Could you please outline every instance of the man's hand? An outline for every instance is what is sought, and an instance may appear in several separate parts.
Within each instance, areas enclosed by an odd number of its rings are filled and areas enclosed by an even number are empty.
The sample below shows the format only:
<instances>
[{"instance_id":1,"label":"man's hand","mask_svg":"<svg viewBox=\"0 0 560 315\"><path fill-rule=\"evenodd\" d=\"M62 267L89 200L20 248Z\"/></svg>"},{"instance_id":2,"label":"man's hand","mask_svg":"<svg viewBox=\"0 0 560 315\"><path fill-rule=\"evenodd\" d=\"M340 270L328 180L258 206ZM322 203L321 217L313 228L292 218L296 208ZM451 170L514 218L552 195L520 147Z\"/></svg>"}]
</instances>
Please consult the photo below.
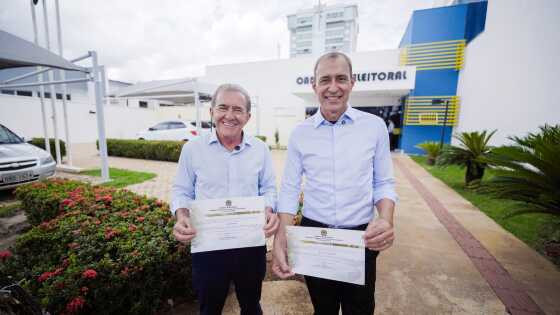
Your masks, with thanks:
<instances>
[{"instance_id":1,"label":"man's hand","mask_svg":"<svg viewBox=\"0 0 560 315\"><path fill-rule=\"evenodd\" d=\"M291 270L288 264L287 253L287 245L286 232L285 225L291 225L293 220L294 215L284 214L280 214L280 226L274 238L273 249L272 254L273 252L272 268L273 272L281 279L285 279L294 275L295 275Z\"/></svg>"},{"instance_id":2,"label":"man's hand","mask_svg":"<svg viewBox=\"0 0 560 315\"><path fill-rule=\"evenodd\" d=\"M367 227L365 233L363 237L365 241L365 245L368 249L372 250L381 251L391 247L395 238L394 233L393 225L387 220L383 218L379 217L370 222Z\"/></svg>"},{"instance_id":3,"label":"man's hand","mask_svg":"<svg viewBox=\"0 0 560 315\"><path fill-rule=\"evenodd\" d=\"M272 208L270 207L266 207L266 223L264 227L263 228L265 235L266 239L267 238L273 235L277 232L280 222L277 215L276 214L272 212Z\"/></svg>"},{"instance_id":4,"label":"man's hand","mask_svg":"<svg viewBox=\"0 0 560 315\"><path fill-rule=\"evenodd\" d=\"M176 210L176 216L177 220L173 228L173 234L176 240L182 243L187 244L196 236L196 230L192 226L190 220L189 214L189 210L185 208L181 208Z\"/></svg>"}]
</instances>

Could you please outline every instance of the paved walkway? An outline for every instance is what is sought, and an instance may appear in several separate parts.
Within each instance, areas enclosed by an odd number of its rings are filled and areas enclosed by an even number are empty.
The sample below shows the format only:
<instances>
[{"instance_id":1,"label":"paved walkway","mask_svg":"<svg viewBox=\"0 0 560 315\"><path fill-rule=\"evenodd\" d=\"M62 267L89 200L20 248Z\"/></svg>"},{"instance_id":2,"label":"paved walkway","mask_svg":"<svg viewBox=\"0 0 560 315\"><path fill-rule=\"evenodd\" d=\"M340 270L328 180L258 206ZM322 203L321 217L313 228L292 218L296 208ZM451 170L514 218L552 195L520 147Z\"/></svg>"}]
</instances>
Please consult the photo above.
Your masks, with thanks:
<instances>
[{"instance_id":1,"label":"paved walkway","mask_svg":"<svg viewBox=\"0 0 560 315\"><path fill-rule=\"evenodd\" d=\"M424 170L405 155L394 155L397 189L400 199L395 216L396 240L394 246L380 255L378 261L376 290L377 314L505 314L509 311L513 314L560 314L560 271L543 257L510 234L456 193ZM312 310L305 286L300 281L290 280L286 281L268 281L264 283L262 303L265 314L311 314ZM109 164L114 167L154 172L159 175L154 179L128 188L134 191L169 201L169 190L175 174L176 163L149 161L109 157ZM93 145L74 145L75 165L86 168L98 167L99 161ZM278 183L282 173L285 151L272 151ZM224 314L238 314L238 306L232 293L226 303ZM194 312L191 305L179 309L184 312Z\"/></svg>"}]
</instances>

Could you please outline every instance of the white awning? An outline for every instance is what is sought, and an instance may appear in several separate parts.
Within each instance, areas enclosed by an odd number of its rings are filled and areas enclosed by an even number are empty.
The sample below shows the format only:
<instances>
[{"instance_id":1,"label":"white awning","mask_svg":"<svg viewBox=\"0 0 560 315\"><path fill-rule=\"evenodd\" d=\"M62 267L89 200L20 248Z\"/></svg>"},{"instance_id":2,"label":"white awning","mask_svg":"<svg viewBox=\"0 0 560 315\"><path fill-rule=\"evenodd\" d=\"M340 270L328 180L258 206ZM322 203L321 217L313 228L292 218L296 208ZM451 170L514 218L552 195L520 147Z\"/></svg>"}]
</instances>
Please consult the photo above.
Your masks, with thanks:
<instances>
[{"instance_id":1,"label":"white awning","mask_svg":"<svg viewBox=\"0 0 560 315\"><path fill-rule=\"evenodd\" d=\"M182 78L184 79L163 80L151 81L138 83L115 91L112 96L120 98L128 98L151 99L166 100L178 103L190 104L195 103L194 93L198 93L202 99L207 99L209 100L217 87L212 84L201 82L194 78Z\"/></svg>"}]
</instances>

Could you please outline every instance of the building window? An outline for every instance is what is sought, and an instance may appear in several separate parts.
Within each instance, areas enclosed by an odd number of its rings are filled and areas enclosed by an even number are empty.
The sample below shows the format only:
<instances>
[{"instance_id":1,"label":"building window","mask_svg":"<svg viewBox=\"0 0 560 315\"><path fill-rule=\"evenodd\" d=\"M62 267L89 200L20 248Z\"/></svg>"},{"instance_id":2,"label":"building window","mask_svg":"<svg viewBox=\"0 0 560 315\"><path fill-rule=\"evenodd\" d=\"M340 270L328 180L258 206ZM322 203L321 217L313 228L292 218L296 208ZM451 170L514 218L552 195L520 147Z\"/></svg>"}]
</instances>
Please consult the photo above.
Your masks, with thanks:
<instances>
[{"instance_id":1,"label":"building window","mask_svg":"<svg viewBox=\"0 0 560 315\"><path fill-rule=\"evenodd\" d=\"M327 44L332 44L341 43L345 40L343 39L345 38L339 37L335 38L330 38L325 40L326 45Z\"/></svg>"},{"instance_id":2,"label":"building window","mask_svg":"<svg viewBox=\"0 0 560 315\"><path fill-rule=\"evenodd\" d=\"M301 17L297 19L297 24L299 25L306 24L310 24L312 21L312 17Z\"/></svg>"},{"instance_id":3,"label":"building window","mask_svg":"<svg viewBox=\"0 0 560 315\"><path fill-rule=\"evenodd\" d=\"M312 26L310 25L306 26L300 26L296 28L296 32L298 33L310 31L312 30Z\"/></svg>"},{"instance_id":4,"label":"building window","mask_svg":"<svg viewBox=\"0 0 560 315\"><path fill-rule=\"evenodd\" d=\"M341 21L337 22L332 22L326 23L326 27L327 29L334 28L343 27L345 26L345 22L344 21Z\"/></svg>"},{"instance_id":5,"label":"building window","mask_svg":"<svg viewBox=\"0 0 560 315\"><path fill-rule=\"evenodd\" d=\"M302 34L298 34L296 38L297 40L301 40L310 39L312 38L312 33L306 33Z\"/></svg>"},{"instance_id":6,"label":"building window","mask_svg":"<svg viewBox=\"0 0 560 315\"><path fill-rule=\"evenodd\" d=\"M139 101L139 107L142 108L147 108L148 106L148 102L144 101Z\"/></svg>"},{"instance_id":7,"label":"building window","mask_svg":"<svg viewBox=\"0 0 560 315\"><path fill-rule=\"evenodd\" d=\"M296 45L299 48L308 47L312 45L312 42L310 41L299 41L301 42L297 42Z\"/></svg>"},{"instance_id":8,"label":"building window","mask_svg":"<svg viewBox=\"0 0 560 315\"><path fill-rule=\"evenodd\" d=\"M344 35L345 32L342 30L332 30L330 31L326 31L325 33L327 37L336 36L340 36Z\"/></svg>"},{"instance_id":9,"label":"building window","mask_svg":"<svg viewBox=\"0 0 560 315\"><path fill-rule=\"evenodd\" d=\"M16 94L19 96L29 96L29 97L33 96L33 92L31 91L18 91L20 90L16 91Z\"/></svg>"},{"instance_id":10,"label":"building window","mask_svg":"<svg viewBox=\"0 0 560 315\"><path fill-rule=\"evenodd\" d=\"M344 16L344 12L330 12L332 13L327 13L326 18L329 19L340 18Z\"/></svg>"},{"instance_id":11,"label":"building window","mask_svg":"<svg viewBox=\"0 0 560 315\"><path fill-rule=\"evenodd\" d=\"M11 95L15 95L15 91L13 90L1 90L1 93L4 94Z\"/></svg>"}]
</instances>

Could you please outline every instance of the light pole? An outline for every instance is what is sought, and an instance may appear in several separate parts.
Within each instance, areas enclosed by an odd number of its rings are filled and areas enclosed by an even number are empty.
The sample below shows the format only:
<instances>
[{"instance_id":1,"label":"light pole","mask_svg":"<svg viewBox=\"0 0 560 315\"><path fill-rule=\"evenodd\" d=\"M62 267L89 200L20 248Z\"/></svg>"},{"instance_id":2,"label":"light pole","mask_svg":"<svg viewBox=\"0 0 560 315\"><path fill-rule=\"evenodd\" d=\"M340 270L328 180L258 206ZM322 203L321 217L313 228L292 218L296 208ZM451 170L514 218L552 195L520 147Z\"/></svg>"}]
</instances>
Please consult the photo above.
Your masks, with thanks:
<instances>
[{"instance_id":1,"label":"light pole","mask_svg":"<svg viewBox=\"0 0 560 315\"><path fill-rule=\"evenodd\" d=\"M438 105L444 103L445 103L445 106L444 119L442 123L441 133L440 142L440 148L444 147L443 146L444 136L445 132L445 128L447 124L448 111L449 107L449 99L443 100L445 99L433 99L432 102L433 105Z\"/></svg>"}]
</instances>

